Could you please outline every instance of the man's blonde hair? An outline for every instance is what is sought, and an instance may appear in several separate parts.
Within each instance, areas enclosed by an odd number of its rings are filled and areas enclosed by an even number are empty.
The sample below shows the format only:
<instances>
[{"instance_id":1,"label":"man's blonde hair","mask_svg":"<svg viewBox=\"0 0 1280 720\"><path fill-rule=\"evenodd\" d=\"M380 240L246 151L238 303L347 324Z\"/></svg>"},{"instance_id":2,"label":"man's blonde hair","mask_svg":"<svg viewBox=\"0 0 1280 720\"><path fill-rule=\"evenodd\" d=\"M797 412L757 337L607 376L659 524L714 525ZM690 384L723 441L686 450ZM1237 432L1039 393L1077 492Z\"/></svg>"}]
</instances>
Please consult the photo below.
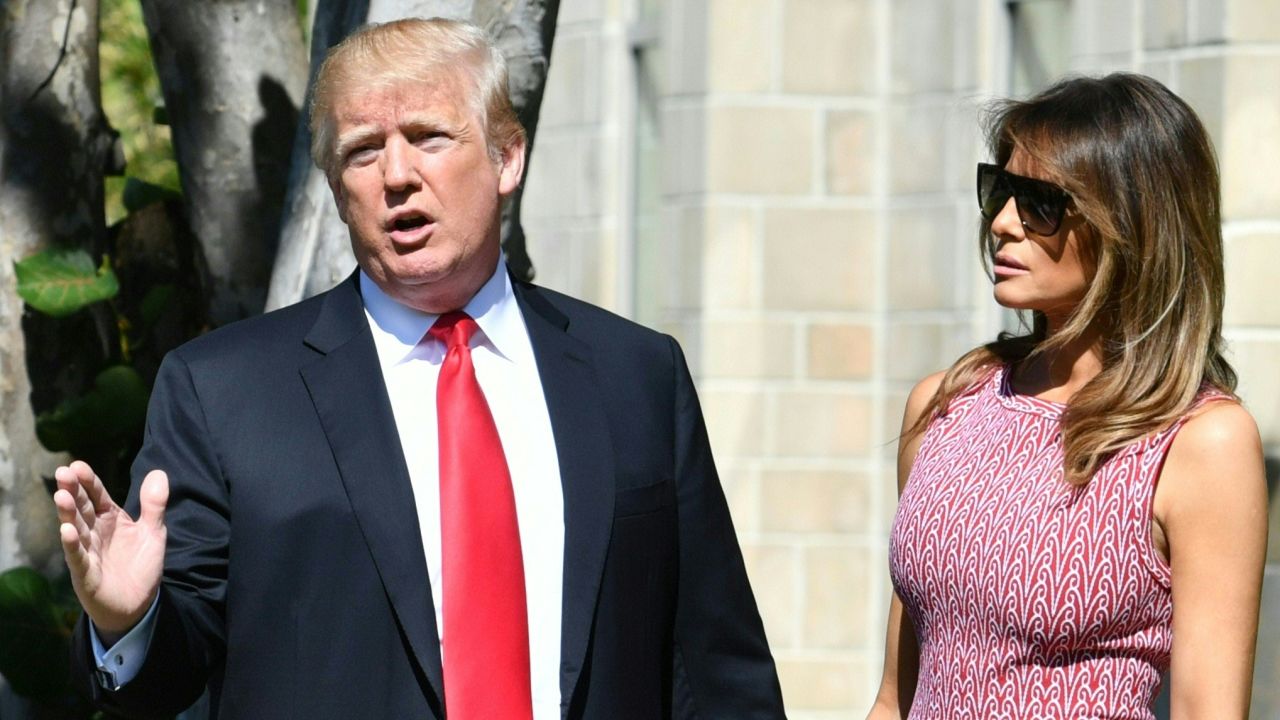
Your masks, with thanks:
<instances>
[{"instance_id":1,"label":"man's blonde hair","mask_svg":"<svg viewBox=\"0 0 1280 720\"><path fill-rule=\"evenodd\" d=\"M506 150L524 139L525 131L515 113L509 97L507 64L503 56L490 41L484 30L468 22L438 18L426 19L414 18L365 25L330 49L317 75L312 95L309 124L312 135L311 158L329 179L335 177L337 170L334 106L336 99L356 89L364 90L418 83L460 82L484 130L488 152L496 164Z\"/></svg>"}]
</instances>

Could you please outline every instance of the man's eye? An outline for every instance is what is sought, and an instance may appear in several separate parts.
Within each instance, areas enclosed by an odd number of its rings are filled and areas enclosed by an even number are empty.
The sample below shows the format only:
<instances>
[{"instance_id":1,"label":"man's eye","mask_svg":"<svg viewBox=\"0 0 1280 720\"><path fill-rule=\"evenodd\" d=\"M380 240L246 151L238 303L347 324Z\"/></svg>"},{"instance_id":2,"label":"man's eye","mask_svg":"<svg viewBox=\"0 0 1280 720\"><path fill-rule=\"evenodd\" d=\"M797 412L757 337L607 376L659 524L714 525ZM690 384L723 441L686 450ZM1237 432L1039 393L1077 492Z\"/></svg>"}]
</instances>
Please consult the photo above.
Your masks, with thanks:
<instances>
[{"instance_id":1,"label":"man's eye","mask_svg":"<svg viewBox=\"0 0 1280 720\"><path fill-rule=\"evenodd\" d=\"M373 159L376 152L376 148L369 146L362 146L353 149L346 155L346 164L356 165L365 164Z\"/></svg>"},{"instance_id":2,"label":"man's eye","mask_svg":"<svg viewBox=\"0 0 1280 720\"><path fill-rule=\"evenodd\" d=\"M446 141L448 136L444 133L439 131L423 131L412 136L412 143L419 145L436 145Z\"/></svg>"}]
</instances>

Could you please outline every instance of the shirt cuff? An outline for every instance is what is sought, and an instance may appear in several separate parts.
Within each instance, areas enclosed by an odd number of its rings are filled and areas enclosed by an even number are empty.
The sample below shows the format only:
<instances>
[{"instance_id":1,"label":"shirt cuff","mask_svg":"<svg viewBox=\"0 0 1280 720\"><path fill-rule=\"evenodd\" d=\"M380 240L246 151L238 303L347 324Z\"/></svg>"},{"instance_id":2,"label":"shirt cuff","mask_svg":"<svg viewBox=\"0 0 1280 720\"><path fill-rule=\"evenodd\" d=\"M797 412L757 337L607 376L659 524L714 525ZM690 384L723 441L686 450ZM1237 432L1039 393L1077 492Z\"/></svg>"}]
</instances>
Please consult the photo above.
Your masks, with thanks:
<instances>
[{"instance_id":1,"label":"shirt cuff","mask_svg":"<svg viewBox=\"0 0 1280 720\"><path fill-rule=\"evenodd\" d=\"M156 597L144 617L118 641L108 649L104 647L92 621L88 622L91 643L97 668L94 674L96 682L103 688L115 692L136 677L146 657L154 629L154 618L158 607L159 593Z\"/></svg>"}]
</instances>

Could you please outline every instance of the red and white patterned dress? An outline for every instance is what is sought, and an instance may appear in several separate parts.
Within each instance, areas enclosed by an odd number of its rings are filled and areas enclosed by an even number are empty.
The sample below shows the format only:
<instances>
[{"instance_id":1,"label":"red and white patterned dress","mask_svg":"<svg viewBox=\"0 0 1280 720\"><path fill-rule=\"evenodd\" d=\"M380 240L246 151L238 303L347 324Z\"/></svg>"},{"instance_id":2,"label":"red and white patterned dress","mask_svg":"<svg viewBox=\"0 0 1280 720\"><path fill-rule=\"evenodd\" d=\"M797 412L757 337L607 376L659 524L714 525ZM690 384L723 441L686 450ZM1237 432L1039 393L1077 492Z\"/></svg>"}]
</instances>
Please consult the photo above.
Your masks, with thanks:
<instances>
[{"instance_id":1,"label":"red and white patterned dress","mask_svg":"<svg viewBox=\"0 0 1280 720\"><path fill-rule=\"evenodd\" d=\"M912 621L920 648L919 680L910 715L911 720L1073 719L1147 720L1170 656L1172 615L1170 569L1151 544L1151 499L1165 455L1180 424L1131 444L1104 464L1085 488L1073 488L1063 481L1063 450L1058 426L1063 405L1011 392L1005 366L952 401L948 412L928 425L902 496L891 532L890 567L893 584Z\"/></svg>"}]
</instances>

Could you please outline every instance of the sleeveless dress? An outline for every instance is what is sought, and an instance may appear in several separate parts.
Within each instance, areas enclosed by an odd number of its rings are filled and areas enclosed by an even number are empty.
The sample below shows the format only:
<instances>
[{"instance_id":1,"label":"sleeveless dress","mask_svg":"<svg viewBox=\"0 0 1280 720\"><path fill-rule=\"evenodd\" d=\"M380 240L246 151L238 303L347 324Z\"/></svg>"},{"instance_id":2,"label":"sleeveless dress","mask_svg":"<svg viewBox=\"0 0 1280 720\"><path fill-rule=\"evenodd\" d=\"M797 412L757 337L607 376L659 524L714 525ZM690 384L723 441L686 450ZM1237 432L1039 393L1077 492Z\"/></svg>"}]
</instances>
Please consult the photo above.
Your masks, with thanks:
<instances>
[{"instance_id":1,"label":"sleeveless dress","mask_svg":"<svg viewBox=\"0 0 1280 720\"><path fill-rule=\"evenodd\" d=\"M1187 416L1167 429L1132 443L1109 459L1085 488L1072 488L1063 479L1059 421L1064 405L1011 392L1007 365L952 400L948 413L932 421L923 437L893 523L890 544L890 570L894 587L913 623L920 650L918 683L910 720L1072 719L1153 720L1151 707L1170 659L1172 610L1169 566L1153 547L1150 530L1152 496L1168 447ZM1204 391L1195 404L1223 394Z\"/></svg>"}]
</instances>

